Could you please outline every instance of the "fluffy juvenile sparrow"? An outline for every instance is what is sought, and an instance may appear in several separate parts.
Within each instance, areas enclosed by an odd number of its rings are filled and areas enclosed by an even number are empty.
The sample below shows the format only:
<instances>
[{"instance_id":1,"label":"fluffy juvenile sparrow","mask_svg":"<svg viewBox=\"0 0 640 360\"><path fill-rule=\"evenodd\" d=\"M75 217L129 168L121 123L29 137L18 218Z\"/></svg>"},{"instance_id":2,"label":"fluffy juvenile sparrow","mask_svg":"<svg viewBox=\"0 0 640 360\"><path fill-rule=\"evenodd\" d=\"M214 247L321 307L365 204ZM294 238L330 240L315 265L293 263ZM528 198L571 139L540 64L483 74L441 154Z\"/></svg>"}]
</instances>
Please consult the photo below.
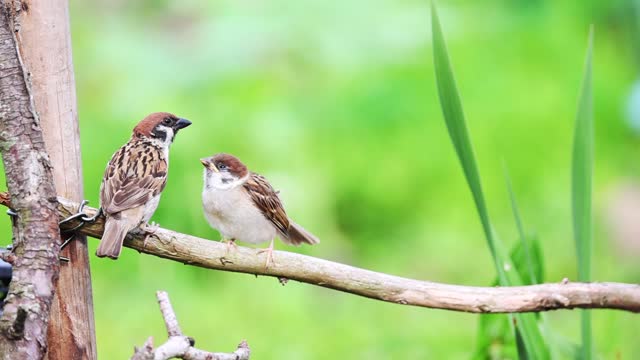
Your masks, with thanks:
<instances>
[{"instance_id":1,"label":"fluffy juvenile sparrow","mask_svg":"<svg viewBox=\"0 0 640 360\"><path fill-rule=\"evenodd\" d=\"M267 252L267 266L273 261L272 256L273 246L275 237L279 236L284 243L298 245L302 243L313 244L319 243L319 239L294 222L288 217L276 192L264 177L248 170L246 166L238 159L232 155L221 153L208 158L204 158L200 160L204 166L204 185L202 197L205 216L210 225L221 233L223 240L233 241L238 240L255 244L270 241L269 247L259 252Z\"/></svg>"},{"instance_id":2,"label":"fluffy juvenile sparrow","mask_svg":"<svg viewBox=\"0 0 640 360\"><path fill-rule=\"evenodd\" d=\"M150 114L135 127L131 139L113 155L106 168L100 191L100 201L102 211L106 218L104 234L96 252L97 257L109 257L113 259L117 259L121 251L123 240L128 232L149 220L155 211L159 203L161 193L165 186L167 178L169 154L169 149L177 132L181 129L191 125L191 122L169 113L160 112Z\"/></svg>"}]
</instances>

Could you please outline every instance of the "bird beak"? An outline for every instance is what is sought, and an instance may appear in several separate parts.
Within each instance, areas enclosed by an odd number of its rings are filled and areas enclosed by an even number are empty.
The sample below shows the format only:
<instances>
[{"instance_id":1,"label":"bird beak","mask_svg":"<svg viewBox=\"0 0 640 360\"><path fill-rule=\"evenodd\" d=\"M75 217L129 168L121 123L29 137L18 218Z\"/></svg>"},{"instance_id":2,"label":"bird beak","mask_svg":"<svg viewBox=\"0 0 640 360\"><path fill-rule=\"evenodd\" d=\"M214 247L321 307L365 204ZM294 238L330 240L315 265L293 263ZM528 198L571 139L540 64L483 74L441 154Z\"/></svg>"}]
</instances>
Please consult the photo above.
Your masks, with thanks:
<instances>
[{"instance_id":1,"label":"bird beak","mask_svg":"<svg viewBox=\"0 0 640 360\"><path fill-rule=\"evenodd\" d=\"M200 159L200 161L206 168L212 170L216 172L220 172L219 171L215 165L207 158L204 158Z\"/></svg>"},{"instance_id":2,"label":"bird beak","mask_svg":"<svg viewBox=\"0 0 640 360\"><path fill-rule=\"evenodd\" d=\"M185 128L191 125L192 123L192 122L188 120L183 118L179 118L178 122L175 125L175 129L178 130Z\"/></svg>"}]
</instances>

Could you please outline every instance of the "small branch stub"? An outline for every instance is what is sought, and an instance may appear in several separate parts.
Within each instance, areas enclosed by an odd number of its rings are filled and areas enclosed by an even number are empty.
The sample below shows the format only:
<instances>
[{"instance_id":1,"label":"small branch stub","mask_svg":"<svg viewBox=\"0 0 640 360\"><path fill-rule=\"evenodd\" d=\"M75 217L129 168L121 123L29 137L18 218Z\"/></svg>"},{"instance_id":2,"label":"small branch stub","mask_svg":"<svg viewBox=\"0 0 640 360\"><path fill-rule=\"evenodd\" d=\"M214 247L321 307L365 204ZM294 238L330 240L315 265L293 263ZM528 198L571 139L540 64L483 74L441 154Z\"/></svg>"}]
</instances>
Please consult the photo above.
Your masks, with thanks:
<instances>
[{"instance_id":1,"label":"small branch stub","mask_svg":"<svg viewBox=\"0 0 640 360\"><path fill-rule=\"evenodd\" d=\"M168 294L163 291L158 291L156 295L169 337L167 341L163 344L154 349L152 337L149 337L145 343L141 348L135 347L131 360L164 360L174 358L180 358L186 360L248 360L250 356L250 350L247 344L244 340L239 344L236 351L232 353L217 353L201 350L193 347L194 340L182 334L174 311L169 300Z\"/></svg>"}]
</instances>

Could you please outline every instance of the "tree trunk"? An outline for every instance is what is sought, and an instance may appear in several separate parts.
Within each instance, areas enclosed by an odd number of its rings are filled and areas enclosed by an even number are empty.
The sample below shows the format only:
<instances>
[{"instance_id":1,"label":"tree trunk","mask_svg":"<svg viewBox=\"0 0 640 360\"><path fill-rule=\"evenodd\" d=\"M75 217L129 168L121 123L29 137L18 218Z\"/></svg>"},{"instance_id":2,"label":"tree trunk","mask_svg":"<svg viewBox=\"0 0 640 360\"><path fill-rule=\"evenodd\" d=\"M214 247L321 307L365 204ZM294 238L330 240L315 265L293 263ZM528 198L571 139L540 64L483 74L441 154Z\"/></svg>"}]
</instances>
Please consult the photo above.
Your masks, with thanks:
<instances>
[{"instance_id":1,"label":"tree trunk","mask_svg":"<svg viewBox=\"0 0 640 360\"><path fill-rule=\"evenodd\" d=\"M78 126L75 84L73 68L68 4L68 0L40 0L29 2L28 9L20 14L20 31L16 36L24 66L29 70L35 108L40 119L46 147L53 166L53 180L58 194L76 201L83 200L83 180ZM86 237L78 235L61 253L71 260L60 264L60 273L52 306L48 334L48 359L96 359L94 318L91 283Z\"/></svg>"},{"instance_id":2,"label":"tree trunk","mask_svg":"<svg viewBox=\"0 0 640 360\"><path fill-rule=\"evenodd\" d=\"M14 220L13 232L14 240L14 253L8 260L13 263L13 275L0 323L0 359L39 359L43 357L47 347L46 331L49 319L49 312L54 292L54 286L59 270L59 250L60 240L56 210L56 193L52 178L51 164L47 155L39 121L33 107L29 85L17 48L14 35L20 31L15 16L27 9L26 3L3 1L0 16L0 146L13 208L17 214Z\"/></svg>"}]
</instances>

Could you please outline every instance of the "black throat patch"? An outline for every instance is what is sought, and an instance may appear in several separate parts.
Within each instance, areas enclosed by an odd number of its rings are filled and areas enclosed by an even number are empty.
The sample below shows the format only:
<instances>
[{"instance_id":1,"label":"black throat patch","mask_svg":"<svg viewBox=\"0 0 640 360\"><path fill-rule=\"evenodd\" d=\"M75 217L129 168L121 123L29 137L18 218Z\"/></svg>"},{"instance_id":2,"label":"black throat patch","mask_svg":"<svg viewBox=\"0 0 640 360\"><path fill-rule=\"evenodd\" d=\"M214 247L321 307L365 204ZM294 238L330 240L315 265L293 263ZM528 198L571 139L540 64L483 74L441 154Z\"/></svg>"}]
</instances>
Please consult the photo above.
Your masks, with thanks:
<instances>
[{"instance_id":1,"label":"black throat patch","mask_svg":"<svg viewBox=\"0 0 640 360\"><path fill-rule=\"evenodd\" d=\"M156 128L154 128L153 133L152 133L155 138L159 139L163 142L166 141L167 133L165 130L159 128L159 126L156 126Z\"/></svg>"}]
</instances>

